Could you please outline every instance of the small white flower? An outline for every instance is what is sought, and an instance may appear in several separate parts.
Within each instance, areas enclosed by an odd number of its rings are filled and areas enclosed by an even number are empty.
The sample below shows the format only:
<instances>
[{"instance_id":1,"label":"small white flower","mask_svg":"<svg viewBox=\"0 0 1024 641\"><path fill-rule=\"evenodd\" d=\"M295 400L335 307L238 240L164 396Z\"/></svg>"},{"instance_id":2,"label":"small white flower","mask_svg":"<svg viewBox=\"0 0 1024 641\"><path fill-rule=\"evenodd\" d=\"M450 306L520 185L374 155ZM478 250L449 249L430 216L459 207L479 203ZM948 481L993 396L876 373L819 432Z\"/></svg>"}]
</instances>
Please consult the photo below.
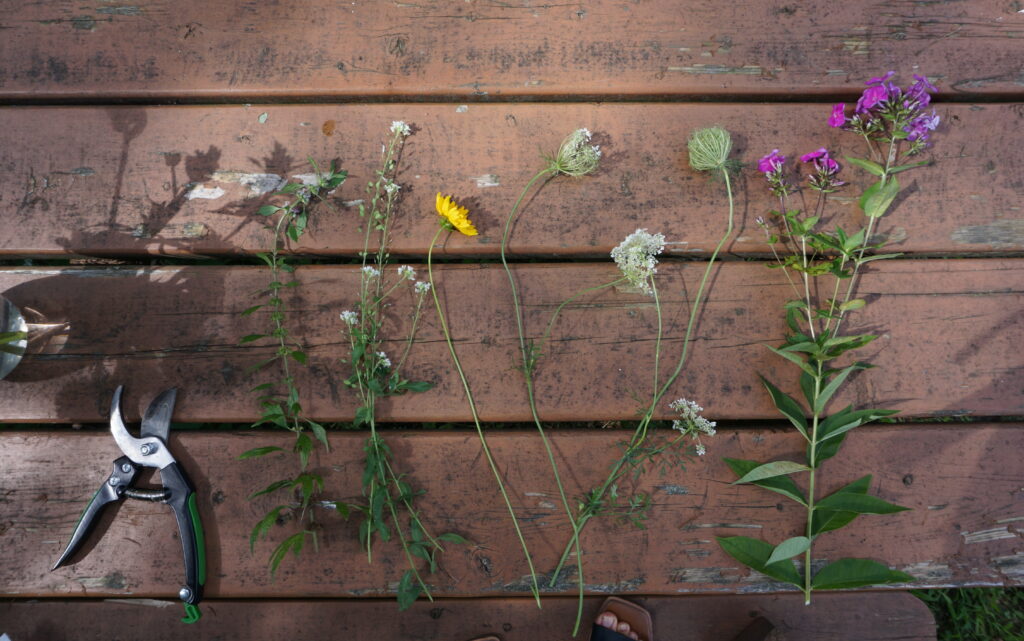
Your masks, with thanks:
<instances>
[{"instance_id":1,"label":"small white flower","mask_svg":"<svg viewBox=\"0 0 1024 641\"><path fill-rule=\"evenodd\" d=\"M368 265L362 267L363 274L369 278L373 278L377 277L381 274L375 267Z\"/></svg>"},{"instance_id":2,"label":"small white flower","mask_svg":"<svg viewBox=\"0 0 1024 641\"><path fill-rule=\"evenodd\" d=\"M585 137L587 141L591 141L592 133L586 128L580 128L578 131Z\"/></svg>"},{"instance_id":3,"label":"small white flower","mask_svg":"<svg viewBox=\"0 0 1024 641\"><path fill-rule=\"evenodd\" d=\"M415 292L419 294L425 294L430 291L431 287L430 282L426 281L419 281L415 283L414 288Z\"/></svg>"},{"instance_id":4,"label":"small white flower","mask_svg":"<svg viewBox=\"0 0 1024 641\"><path fill-rule=\"evenodd\" d=\"M696 454L699 456L703 456L706 454L706 450L704 446L701 444L697 444L695 447Z\"/></svg>"},{"instance_id":5,"label":"small white flower","mask_svg":"<svg viewBox=\"0 0 1024 641\"><path fill-rule=\"evenodd\" d=\"M599 158L602 156L602 153L599 145L595 145L591 147L596 157Z\"/></svg>"},{"instance_id":6,"label":"small white flower","mask_svg":"<svg viewBox=\"0 0 1024 641\"><path fill-rule=\"evenodd\" d=\"M397 268L397 272L400 278L404 280L415 280L415 269L408 265L403 265Z\"/></svg>"},{"instance_id":7,"label":"small white flower","mask_svg":"<svg viewBox=\"0 0 1024 641\"><path fill-rule=\"evenodd\" d=\"M342 321L349 325L354 325L358 323L358 315L355 311L346 311L341 312L340 317Z\"/></svg>"},{"instance_id":8,"label":"small white flower","mask_svg":"<svg viewBox=\"0 0 1024 641\"><path fill-rule=\"evenodd\" d=\"M654 295L649 280L656 272L657 259L655 257L664 250L665 238L663 234L649 234L646 229L637 229L612 250L611 256L627 280L633 285L639 288L645 293Z\"/></svg>"},{"instance_id":9,"label":"small white flower","mask_svg":"<svg viewBox=\"0 0 1024 641\"><path fill-rule=\"evenodd\" d=\"M385 191L388 195L394 195L401 189L401 185L392 181L387 181L383 187Z\"/></svg>"},{"instance_id":10,"label":"small white flower","mask_svg":"<svg viewBox=\"0 0 1024 641\"><path fill-rule=\"evenodd\" d=\"M411 133L411 129L409 125L403 121L393 121L391 125L390 130L392 133L399 134L403 136L409 136Z\"/></svg>"},{"instance_id":11,"label":"small white flower","mask_svg":"<svg viewBox=\"0 0 1024 641\"><path fill-rule=\"evenodd\" d=\"M392 365L391 361L387 356L385 352L381 351L376 353L376 354L379 359L379 363L382 367L386 369L390 369Z\"/></svg>"}]
</instances>

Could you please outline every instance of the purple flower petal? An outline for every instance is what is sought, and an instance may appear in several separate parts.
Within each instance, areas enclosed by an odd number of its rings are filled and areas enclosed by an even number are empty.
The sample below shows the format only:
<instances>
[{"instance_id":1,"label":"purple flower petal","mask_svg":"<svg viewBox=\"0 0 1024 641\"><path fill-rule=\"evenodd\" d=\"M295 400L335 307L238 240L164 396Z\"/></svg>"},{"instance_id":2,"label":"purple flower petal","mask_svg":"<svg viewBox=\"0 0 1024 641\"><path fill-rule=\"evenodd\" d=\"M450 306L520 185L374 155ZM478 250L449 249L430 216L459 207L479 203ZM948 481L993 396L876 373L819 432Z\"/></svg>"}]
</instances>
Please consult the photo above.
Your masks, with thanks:
<instances>
[{"instance_id":1,"label":"purple flower petal","mask_svg":"<svg viewBox=\"0 0 1024 641\"><path fill-rule=\"evenodd\" d=\"M826 148L821 148L817 150L801 156L800 160L805 163L821 157L829 155Z\"/></svg>"},{"instance_id":2,"label":"purple flower petal","mask_svg":"<svg viewBox=\"0 0 1024 641\"><path fill-rule=\"evenodd\" d=\"M885 83L887 81L895 75L895 71L887 71L884 75L880 77L876 77L872 78L865 82L866 85L869 85Z\"/></svg>"},{"instance_id":3,"label":"purple flower petal","mask_svg":"<svg viewBox=\"0 0 1024 641\"><path fill-rule=\"evenodd\" d=\"M778 149L774 149L773 151L760 159L758 163L758 170L763 173L772 173L780 169L783 165L785 160L784 156L780 154Z\"/></svg>"},{"instance_id":4,"label":"purple flower petal","mask_svg":"<svg viewBox=\"0 0 1024 641\"><path fill-rule=\"evenodd\" d=\"M843 126L846 121L845 112L845 103L838 103L833 106L832 112L828 120L828 125L834 128Z\"/></svg>"}]
</instances>

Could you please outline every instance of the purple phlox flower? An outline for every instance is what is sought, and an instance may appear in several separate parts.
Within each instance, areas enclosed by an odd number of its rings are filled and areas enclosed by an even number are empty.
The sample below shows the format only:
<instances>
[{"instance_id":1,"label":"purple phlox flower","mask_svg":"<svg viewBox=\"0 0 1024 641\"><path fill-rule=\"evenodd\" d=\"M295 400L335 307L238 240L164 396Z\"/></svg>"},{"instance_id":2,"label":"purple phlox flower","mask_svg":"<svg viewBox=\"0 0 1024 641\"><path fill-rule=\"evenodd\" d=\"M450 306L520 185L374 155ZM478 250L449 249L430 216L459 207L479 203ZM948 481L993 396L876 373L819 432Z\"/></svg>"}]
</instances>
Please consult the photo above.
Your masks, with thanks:
<instances>
[{"instance_id":1,"label":"purple phlox flower","mask_svg":"<svg viewBox=\"0 0 1024 641\"><path fill-rule=\"evenodd\" d=\"M774 173L782 168L785 160L784 156L780 154L778 149L773 149L772 152L761 158L758 163L758 170L763 173L768 174Z\"/></svg>"},{"instance_id":2,"label":"purple phlox flower","mask_svg":"<svg viewBox=\"0 0 1024 641\"><path fill-rule=\"evenodd\" d=\"M874 106L886 100L890 97L890 89L885 85L876 85L865 89L857 103L855 109L855 113L861 114L865 114Z\"/></svg>"},{"instance_id":3,"label":"purple phlox flower","mask_svg":"<svg viewBox=\"0 0 1024 641\"><path fill-rule=\"evenodd\" d=\"M865 82L865 85L883 84L890 80L895 74L895 71L887 71L883 76L879 77L875 77L870 79Z\"/></svg>"},{"instance_id":4,"label":"purple phlox flower","mask_svg":"<svg viewBox=\"0 0 1024 641\"><path fill-rule=\"evenodd\" d=\"M820 171L825 171L828 173L834 173L839 170L839 166L837 162L830 157L826 148L821 148L817 150L801 156L801 162L809 162L813 161L814 167Z\"/></svg>"},{"instance_id":5,"label":"purple phlox flower","mask_svg":"<svg viewBox=\"0 0 1024 641\"><path fill-rule=\"evenodd\" d=\"M933 109L931 114L923 114L912 121L903 130L908 133L907 140L913 142L918 140L925 141L928 139L929 132L935 130L939 124L940 118Z\"/></svg>"},{"instance_id":6,"label":"purple phlox flower","mask_svg":"<svg viewBox=\"0 0 1024 641\"><path fill-rule=\"evenodd\" d=\"M834 128L841 127L845 124L846 120L845 113L845 103L838 103L833 106L831 115L828 120L829 126Z\"/></svg>"},{"instance_id":7,"label":"purple phlox flower","mask_svg":"<svg viewBox=\"0 0 1024 641\"><path fill-rule=\"evenodd\" d=\"M908 101L912 100L917 102L919 107L923 108L929 104L931 99L930 93L937 93L938 89L928 81L926 77L914 74L914 78L916 82L907 89L906 94Z\"/></svg>"}]
</instances>

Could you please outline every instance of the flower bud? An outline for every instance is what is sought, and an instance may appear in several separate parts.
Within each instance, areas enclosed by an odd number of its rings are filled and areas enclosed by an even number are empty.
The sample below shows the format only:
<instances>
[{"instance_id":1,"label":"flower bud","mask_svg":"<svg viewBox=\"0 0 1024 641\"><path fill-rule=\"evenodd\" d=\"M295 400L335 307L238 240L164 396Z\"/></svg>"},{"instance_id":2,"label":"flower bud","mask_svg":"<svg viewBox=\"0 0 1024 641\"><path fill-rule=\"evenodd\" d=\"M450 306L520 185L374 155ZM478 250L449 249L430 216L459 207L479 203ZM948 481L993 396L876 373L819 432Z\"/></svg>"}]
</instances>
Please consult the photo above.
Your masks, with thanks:
<instances>
[{"instance_id":1,"label":"flower bud","mask_svg":"<svg viewBox=\"0 0 1024 641\"><path fill-rule=\"evenodd\" d=\"M698 130L692 133L688 143L691 167L699 171L706 171L719 170L725 167L731 147L731 138L729 132L720 127L713 127Z\"/></svg>"}]
</instances>

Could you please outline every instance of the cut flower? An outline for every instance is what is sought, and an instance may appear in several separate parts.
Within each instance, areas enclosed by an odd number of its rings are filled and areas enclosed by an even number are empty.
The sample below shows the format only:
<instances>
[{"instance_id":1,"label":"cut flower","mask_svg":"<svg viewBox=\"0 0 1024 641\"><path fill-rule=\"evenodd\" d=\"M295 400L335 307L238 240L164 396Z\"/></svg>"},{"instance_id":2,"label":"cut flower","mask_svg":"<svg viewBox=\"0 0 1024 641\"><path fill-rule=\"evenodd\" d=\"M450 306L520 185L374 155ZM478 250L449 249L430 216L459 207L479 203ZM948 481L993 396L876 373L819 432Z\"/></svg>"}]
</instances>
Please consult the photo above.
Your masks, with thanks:
<instances>
[{"instance_id":1,"label":"cut flower","mask_svg":"<svg viewBox=\"0 0 1024 641\"><path fill-rule=\"evenodd\" d=\"M436 208L437 212L450 227L467 236L476 236L478 233L472 222L468 218L468 209L457 205L453 200L451 196L444 196L439 192L436 193Z\"/></svg>"},{"instance_id":2,"label":"cut flower","mask_svg":"<svg viewBox=\"0 0 1024 641\"><path fill-rule=\"evenodd\" d=\"M611 251L611 256L626 279L633 285L639 288L647 294L653 295L650 279L656 272L657 259L655 257L664 250L665 238L663 234L649 234L646 229L637 229Z\"/></svg>"}]
</instances>

